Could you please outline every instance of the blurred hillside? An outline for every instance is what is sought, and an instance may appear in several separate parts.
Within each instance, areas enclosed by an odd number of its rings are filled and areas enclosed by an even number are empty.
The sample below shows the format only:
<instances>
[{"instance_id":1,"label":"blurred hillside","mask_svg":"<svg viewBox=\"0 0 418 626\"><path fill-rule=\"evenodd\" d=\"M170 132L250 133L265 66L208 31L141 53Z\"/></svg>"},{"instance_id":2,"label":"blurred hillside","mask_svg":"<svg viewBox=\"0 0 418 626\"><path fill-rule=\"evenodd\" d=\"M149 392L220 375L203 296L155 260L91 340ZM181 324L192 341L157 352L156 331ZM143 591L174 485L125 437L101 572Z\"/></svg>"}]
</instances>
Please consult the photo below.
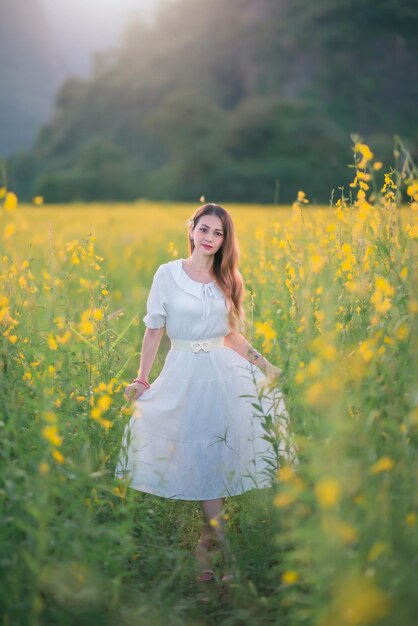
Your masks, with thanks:
<instances>
[{"instance_id":1,"label":"blurred hillside","mask_svg":"<svg viewBox=\"0 0 418 626\"><path fill-rule=\"evenodd\" d=\"M117 49L97 56L91 77L67 80L56 94L54 114L43 127L30 152L9 159L9 175L15 189L24 197L40 193L48 201L146 198L197 201L202 194L214 201L286 202L294 198L298 189L303 189L313 202L327 202L330 190L352 179L346 164L352 162L350 132L360 133L384 162L392 163L392 136L399 133L416 159L418 152L418 130L416 122L417 81L413 78L418 59L418 5L412 0L316 0L239 0L200 2L193 0L166 1L153 27L132 21Z\"/></svg>"},{"instance_id":2,"label":"blurred hillside","mask_svg":"<svg viewBox=\"0 0 418 626\"><path fill-rule=\"evenodd\" d=\"M33 142L39 125L47 120L52 113L52 100L61 79L59 68L60 57L45 14L42 0L1 0L0 30L0 155L8 155L19 146L27 146Z\"/></svg>"},{"instance_id":3,"label":"blurred hillside","mask_svg":"<svg viewBox=\"0 0 418 626\"><path fill-rule=\"evenodd\" d=\"M124 26L133 16L147 23L152 23L160 0L117 0L105 2L74 0L70 3L57 0L0 0L0 156L7 156L21 149L28 149L32 144L40 128L52 115L54 97L59 86L69 77L75 75L88 76L94 63L94 51L111 47L117 43Z\"/></svg>"}]
</instances>

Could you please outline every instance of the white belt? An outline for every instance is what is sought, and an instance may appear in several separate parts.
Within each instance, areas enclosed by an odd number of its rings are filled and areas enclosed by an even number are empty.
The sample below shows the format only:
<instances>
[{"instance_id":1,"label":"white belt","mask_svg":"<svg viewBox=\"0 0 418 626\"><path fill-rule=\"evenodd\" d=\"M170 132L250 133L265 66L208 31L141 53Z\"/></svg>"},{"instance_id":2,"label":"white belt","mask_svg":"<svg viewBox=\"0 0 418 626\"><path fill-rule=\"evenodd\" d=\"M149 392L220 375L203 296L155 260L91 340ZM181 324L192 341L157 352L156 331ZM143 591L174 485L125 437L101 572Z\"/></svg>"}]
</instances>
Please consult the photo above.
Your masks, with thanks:
<instances>
[{"instance_id":1,"label":"white belt","mask_svg":"<svg viewBox=\"0 0 418 626\"><path fill-rule=\"evenodd\" d=\"M173 350L188 351L192 352L197 353L201 351L207 352L224 346L224 336L207 339L195 340L191 340L171 339L171 346Z\"/></svg>"}]
</instances>

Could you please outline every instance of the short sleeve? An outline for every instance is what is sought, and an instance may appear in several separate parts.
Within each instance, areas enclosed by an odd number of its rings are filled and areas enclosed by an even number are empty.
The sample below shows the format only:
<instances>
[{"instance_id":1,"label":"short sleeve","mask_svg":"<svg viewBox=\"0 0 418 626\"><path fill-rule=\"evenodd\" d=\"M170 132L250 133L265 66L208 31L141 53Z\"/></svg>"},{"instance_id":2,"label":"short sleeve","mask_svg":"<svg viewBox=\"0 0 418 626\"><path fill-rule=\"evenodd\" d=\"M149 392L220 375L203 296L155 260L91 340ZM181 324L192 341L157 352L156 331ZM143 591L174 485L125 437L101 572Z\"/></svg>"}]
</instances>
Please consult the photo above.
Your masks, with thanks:
<instances>
[{"instance_id":1,"label":"short sleeve","mask_svg":"<svg viewBox=\"0 0 418 626\"><path fill-rule=\"evenodd\" d=\"M150 291L147 300L147 313L143 319L143 321L148 328L155 329L163 327L166 321L166 299L165 294L166 292L164 282L164 272L162 266L160 266L154 275Z\"/></svg>"}]
</instances>

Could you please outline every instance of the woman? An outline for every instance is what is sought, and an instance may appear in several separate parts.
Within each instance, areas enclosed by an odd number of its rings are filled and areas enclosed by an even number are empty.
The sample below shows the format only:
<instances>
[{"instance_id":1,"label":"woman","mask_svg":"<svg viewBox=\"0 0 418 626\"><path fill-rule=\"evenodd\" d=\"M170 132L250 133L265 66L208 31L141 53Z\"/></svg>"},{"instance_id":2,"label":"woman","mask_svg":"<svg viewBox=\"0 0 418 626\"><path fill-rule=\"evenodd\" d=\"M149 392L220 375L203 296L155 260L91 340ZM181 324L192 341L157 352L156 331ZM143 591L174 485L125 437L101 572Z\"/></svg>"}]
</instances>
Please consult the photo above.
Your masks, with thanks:
<instances>
[{"instance_id":1,"label":"woman","mask_svg":"<svg viewBox=\"0 0 418 626\"><path fill-rule=\"evenodd\" d=\"M202 569L198 581L215 580L215 572L211 569L208 551L215 539L226 552L223 509L226 496L238 495L250 489L271 486L271 465L266 460L274 457L272 446L265 438L260 416L255 414L252 403L280 371L254 349L239 331L244 319L243 304L243 281L238 269L238 251L232 219L225 209L215 204L205 204L197 209L189 224L190 257L162 264L156 271L147 301L147 313L143 320L146 326L142 347L138 377L124 389L126 397L135 400L135 411L124 433L122 449L116 470L116 476L128 475L132 481L130 486L138 490L169 498L200 501L204 520L195 556ZM160 374L150 386L148 377L165 328L172 344ZM271 412L271 396L262 392L263 413ZM279 410L286 416L286 410L280 393ZM221 580L230 581L233 575L227 572Z\"/></svg>"}]
</instances>

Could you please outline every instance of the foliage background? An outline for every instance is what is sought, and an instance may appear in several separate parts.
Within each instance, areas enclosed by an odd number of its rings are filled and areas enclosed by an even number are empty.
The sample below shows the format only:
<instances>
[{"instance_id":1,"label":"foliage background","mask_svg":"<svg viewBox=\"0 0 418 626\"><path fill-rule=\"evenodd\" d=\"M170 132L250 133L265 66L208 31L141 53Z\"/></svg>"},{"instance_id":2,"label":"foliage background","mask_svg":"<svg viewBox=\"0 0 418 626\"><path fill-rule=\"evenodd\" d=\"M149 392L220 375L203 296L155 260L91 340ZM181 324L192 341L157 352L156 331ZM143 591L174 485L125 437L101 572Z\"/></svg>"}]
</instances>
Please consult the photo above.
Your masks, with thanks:
<instances>
[{"instance_id":1,"label":"foliage background","mask_svg":"<svg viewBox=\"0 0 418 626\"><path fill-rule=\"evenodd\" d=\"M393 134L400 135L414 159L418 156L418 130L416 119L418 84L413 75L418 62L417 38L418 8L414 0L319 0L313 4L308 0L216 0L206 3L194 0L165 1L153 26L130 21L117 48L96 55L94 70L89 78L70 77L57 91L53 116L42 128L30 151L14 155L8 160L9 186L25 199L42 194L47 202L78 200L127 200L137 198L196 201L201 195L219 201L274 203L292 201L298 190L303 188L313 202L328 202L332 190L349 182L347 166L350 161L349 133L359 133L373 148L377 158L391 165Z\"/></svg>"},{"instance_id":2,"label":"foliage background","mask_svg":"<svg viewBox=\"0 0 418 626\"><path fill-rule=\"evenodd\" d=\"M357 143L353 200L339 197L331 207L310 207L303 191L290 208L227 205L235 220L241 245L241 267L247 288L248 338L283 371L280 381L299 453L296 467L282 459L271 489L254 490L226 501L227 533L237 561L237 576L230 586L197 584L194 551L202 519L197 502L170 501L134 490L113 476L122 434L133 407L122 396L123 388L136 372L146 298L156 265L187 254L187 223L195 205L152 203L64 205L47 207L19 206L15 193L1 189L0 324L0 396L2 445L0 449L0 615L3 623L30 626L56 624L197 624L312 626L415 626L418 612L416 589L418 502L416 486L418 463L417 325L418 321L417 245L418 237L418 175L399 145L401 170L385 175L381 190L373 178L382 168L366 145ZM281 417L259 415L267 436L276 441ZM150 379L159 373L169 341L165 337ZM411 201L402 208L399 203L403 185ZM213 561L217 574L224 572L222 560Z\"/></svg>"}]
</instances>

